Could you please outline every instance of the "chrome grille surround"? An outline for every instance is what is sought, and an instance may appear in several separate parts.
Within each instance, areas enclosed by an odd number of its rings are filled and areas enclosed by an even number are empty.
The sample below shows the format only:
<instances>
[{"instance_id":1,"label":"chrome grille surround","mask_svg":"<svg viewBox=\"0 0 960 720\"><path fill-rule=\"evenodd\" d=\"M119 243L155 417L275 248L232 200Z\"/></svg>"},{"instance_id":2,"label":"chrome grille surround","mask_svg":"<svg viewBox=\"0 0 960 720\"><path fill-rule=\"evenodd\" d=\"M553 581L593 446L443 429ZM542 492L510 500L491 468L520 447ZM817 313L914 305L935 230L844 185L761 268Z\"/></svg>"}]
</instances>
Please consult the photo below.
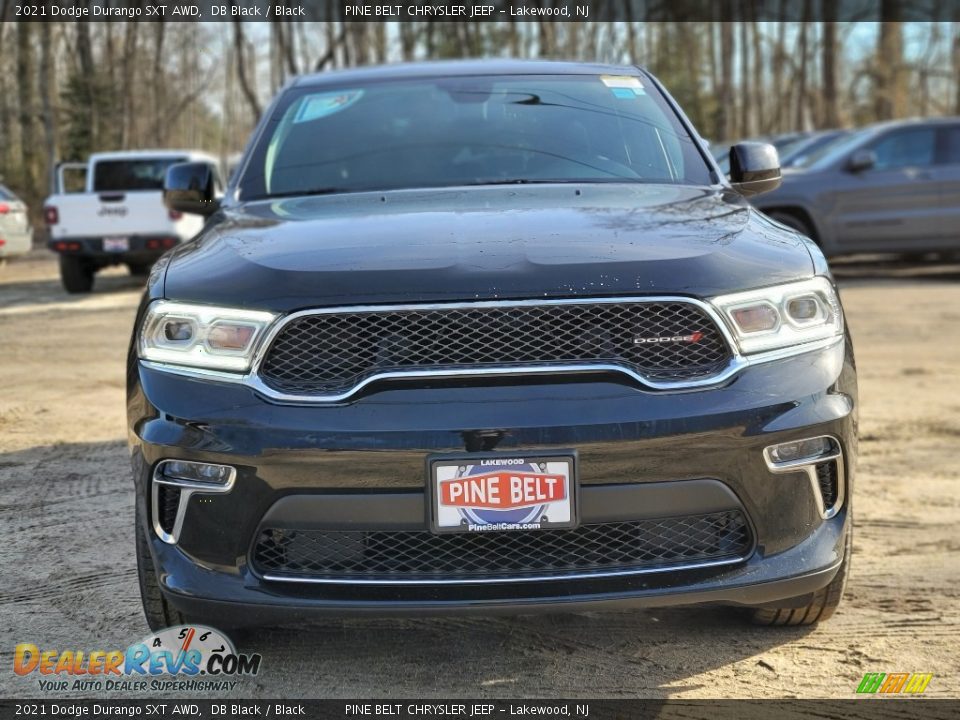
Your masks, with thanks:
<instances>
[{"instance_id":1,"label":"chrome grille surround","mask_svg":"<svg viewBox=\"0 0 960 720\"><path fill-rule=\"evenodd\" d=\"M383 379L610 372L622 373L653 389L694 388L723 382L744 364L721 317L710 305L690 297L603 298L337 307L301 311L282 318L263 341L251 374L259 391L273 399L289 402L333 402L345 399L371 383ZM633 340L695 334L703 334L697 342L637 343Z\"/></svg>"}]
</instances>

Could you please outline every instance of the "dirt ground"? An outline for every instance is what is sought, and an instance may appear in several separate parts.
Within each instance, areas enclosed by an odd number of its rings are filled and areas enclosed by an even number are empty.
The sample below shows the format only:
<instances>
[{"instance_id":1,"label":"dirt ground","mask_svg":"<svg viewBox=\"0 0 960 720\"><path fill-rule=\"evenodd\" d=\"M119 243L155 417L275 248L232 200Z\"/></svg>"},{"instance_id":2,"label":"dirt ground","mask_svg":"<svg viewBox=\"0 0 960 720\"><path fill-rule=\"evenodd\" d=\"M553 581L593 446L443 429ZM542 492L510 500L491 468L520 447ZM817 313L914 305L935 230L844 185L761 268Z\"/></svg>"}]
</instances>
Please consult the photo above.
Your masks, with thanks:
<instances>
[{"instance_id":1,"label":"dirt ground","mask_svg":"<svg viewBox=\"0 0 960 720\"><path fill-rule=\"evenodd\" d=\"M676 697L850 697L864 672L934 672L926 696L960 697L960 396L960 266L905 266L860 264L837 266L861 372L861 451L856 498L855 558L845 603L832 621L814 629L767 630L743 625L737 613L722 609L686 609L547 617L333 621L316 629L263 631L244 639L243 648L264 654L261 674L237 693L249 697ZM147 633L137 592L132 529L133 495L125 449L124 359L140 284L117 269L99 277L95 294L75 298L60 291L55 260L40 251L0 268L0 664L0 696L38 697L36 679L19 678L11 672L14 644L31 641L46 648L107 649L126 647Z\"/></svg>"}]
</instances>

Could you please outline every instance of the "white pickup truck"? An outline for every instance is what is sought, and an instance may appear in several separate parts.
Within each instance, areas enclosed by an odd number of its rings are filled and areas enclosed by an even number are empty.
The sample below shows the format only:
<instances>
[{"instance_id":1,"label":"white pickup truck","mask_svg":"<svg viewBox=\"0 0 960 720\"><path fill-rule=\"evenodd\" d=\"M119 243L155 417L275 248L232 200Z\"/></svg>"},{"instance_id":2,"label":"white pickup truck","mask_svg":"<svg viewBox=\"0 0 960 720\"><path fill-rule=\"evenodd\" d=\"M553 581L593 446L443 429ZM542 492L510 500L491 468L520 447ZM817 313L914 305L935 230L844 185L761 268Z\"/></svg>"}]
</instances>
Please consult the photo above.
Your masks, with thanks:
<instances>
[{"instance_id":1,"label":"white pickup truck","mask_svg":"<svg viewBox=\"0 0 960 720\"><path fill-rule=\"evenodd\" d=\"M204 218L168 210L163 203L162 190L166 170L172 165L183 162L209 162L214 168L213 178L219 178L218 161L211 155L200 152L181 150L142 150L93 154L85 165L70 164L60 165L57 174L55 192L44 203L44 216L49 232L48 247L60 255L60 269L63 286L69 293L84 293L92 291L95 274L100 268L125 263L132 274L146 274L154 262L167 250L195 236L203 226ZM64 174L77 169L86 170L83 192L66 192Z\"/></svg>"}]
</instances>

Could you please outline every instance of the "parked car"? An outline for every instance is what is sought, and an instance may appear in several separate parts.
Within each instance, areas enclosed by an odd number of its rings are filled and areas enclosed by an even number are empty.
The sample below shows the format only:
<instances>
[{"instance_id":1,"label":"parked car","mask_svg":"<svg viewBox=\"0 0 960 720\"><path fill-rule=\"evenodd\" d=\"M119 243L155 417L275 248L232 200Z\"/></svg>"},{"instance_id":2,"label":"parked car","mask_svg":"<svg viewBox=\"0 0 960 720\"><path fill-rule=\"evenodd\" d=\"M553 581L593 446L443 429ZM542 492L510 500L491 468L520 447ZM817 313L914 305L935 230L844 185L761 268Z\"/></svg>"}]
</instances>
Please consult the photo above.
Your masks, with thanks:
<instances>
[{"instance_id":1,"label":"parked car","mask_svg":"<svg viewBox=\"0 0 960 720\"><path fill-rule=\"evenodd\" d=\"M0 185L0 261L29 252L32 242L32 229L30 223L26 204L4 185Z\"/></svg>"},{"instance_id":2,"label":"parked car","mask_svg":"<svg viewBox=\"0 0 960 720\"><path fill-rule=\"evenodd\" d=\"M60 256L61 277L64 288L70 293L86 293L92 290L96 271L112 265L125 264L133 275L145 275L153 264L164 252L194 236L203 225L200 218L169 210L163 205L162 194L163 179L167 168L176 163L190 161L207 163L212 169L210 177L216 193L220 183L215 157L200 152L181 150L143 150L93 154L86 165L84 192L64 192L66 173L84 168L75 163L59 166L55 191L45 202L44 213L49 232L48 246Z\"/></svg>"},{"instance_id":3,"label":"parked car","mask_svg":"<svg viewBox=\"0 0 960 720\"><path fill-rule=\"evenodd\" d=\"M806 164L813 157L823 149L842 140L850 132L847 130L835 129L815 132L789 143L778 150L782 169L800 167Z\"/></svg>"},{"instance_id":4,"label":"parked car","mask_svg":"<svg viewBox=\"0 0 960 720\"><path fill-rule=\"evenodd\" d=\"M327 613L552 611L714 603L748 606L758 623L810 624L829 617L840 601L849 563L857 401L855 369L841 305L823 255L809 239L764 217L743 198L779 184L776 151L763 144L738 144L730 180L724 178L681 110L652 75L635 67L545 62L473 62L367 68L305 76L291 83L270 106L222 200L213 195L209 164L181 163L168 169L164 194L171 210L208 217L197 239L170 252L150 279L138 313L128 361L128 424L136 495L136 549L144 612L152 628L190 619L225 627L302 620Z\"/></svg>"},{"instance_id":5,"label":"parked car","mask_svg":"<svg viewBox=\"0 0 960 720\"><path fill-rule=\"evenodd\" d=\"M907 254L958 250L960 239L956 229L960 224L960 117L882 123L854 132L816 154L797 172L784 172L782 187L754 201L755 205L777 221L814 239L828 256L867 252Z\"/></svg>"}]
</instances>

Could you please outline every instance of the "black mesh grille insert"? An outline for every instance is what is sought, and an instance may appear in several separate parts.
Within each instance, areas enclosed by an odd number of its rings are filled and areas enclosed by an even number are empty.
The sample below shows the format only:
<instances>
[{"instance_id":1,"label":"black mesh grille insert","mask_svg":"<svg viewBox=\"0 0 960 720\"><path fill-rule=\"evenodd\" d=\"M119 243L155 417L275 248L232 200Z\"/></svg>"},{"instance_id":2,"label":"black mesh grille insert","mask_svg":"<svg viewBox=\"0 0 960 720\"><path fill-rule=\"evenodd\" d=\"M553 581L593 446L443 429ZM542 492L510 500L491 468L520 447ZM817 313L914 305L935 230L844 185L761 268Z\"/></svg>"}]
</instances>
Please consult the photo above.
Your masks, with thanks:
<instances>
[{"instance_id":1,"label":"black mesh grille insert","mask_svg":"<svg viewBox=\"0 0 960 720\"><path fill-rule=\"evenodd\" d=\"M816 470L817 478L825 508L829 509L836 503L838 494L838 481L837 460L832 460L827 462L821 463L816 465Z\"/></svg>"},{"instance_id":2,"label":"black mesh grille insert","mask_svg":"<svg viewBox=\"0 0 960 720\"><path fill-rule=\"evenodd\" d=\"M293 320L280 331L270 347L260 371L263 381L275 390L295 394L333 394L347 391L368 377L388 371L498 367L568 363L611 363L627 367L652 380L693 380L715 375L728 364L731 352L711 317L697 305L681 301L660 301L451 308L393 311L343 312L309 315Z\"/></svg>"},{"instance_id":3,"label":"black mesh grille insert","mask_svg":"<svg viewBox=\"0 0 960 720\"><path fill-rule=\"evenodd\" d=\"M262 529L253 551L254 566L264 574L333 579L475 579L481 577L522 576L622 569L651 569L746 556L753 542L743 513L735 510L696 516L584 525L574 529L436 535L427 531L371 531Z\"/></svg>"},{"instance_id":4,"label":"black mesh grille insert","mask_svg":"<svg viewBox=\"0 0 960 720\"><path fill-rule=\"evenodd\" d=\"M174 527L178 510L181 490L180 488L157 483L158 501L158 518L161 528L168 534L172 534Z\"/></svg>"}]
</instances>

